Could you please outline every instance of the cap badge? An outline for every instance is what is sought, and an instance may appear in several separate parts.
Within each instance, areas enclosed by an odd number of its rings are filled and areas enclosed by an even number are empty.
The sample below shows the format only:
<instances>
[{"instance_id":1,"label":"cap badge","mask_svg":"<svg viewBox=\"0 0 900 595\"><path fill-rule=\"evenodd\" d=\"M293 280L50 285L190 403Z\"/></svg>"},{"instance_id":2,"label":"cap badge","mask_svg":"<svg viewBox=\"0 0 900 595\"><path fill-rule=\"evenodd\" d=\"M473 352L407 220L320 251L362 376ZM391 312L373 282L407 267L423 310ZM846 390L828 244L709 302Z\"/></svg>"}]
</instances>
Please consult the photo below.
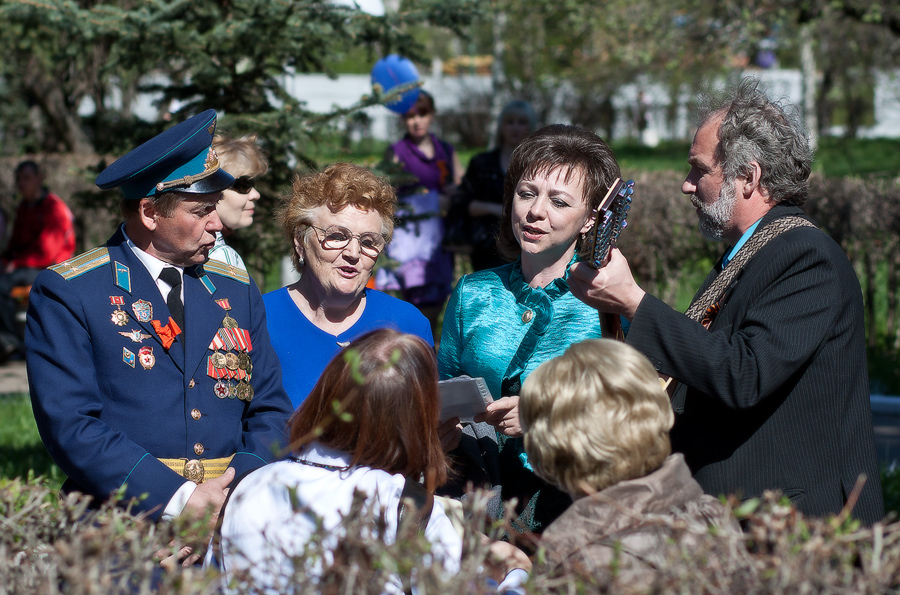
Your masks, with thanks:
<instances>
[{"instance_id":1,"label":"cap badge","mask_svg":"<svg viewBox=\"0 0 900 595\"><path fill-rule=\"evenodd\" d=\"M169 189L181 186L191 186L196 182L212 175L220 169L218 158L214 148L209 148L204 166L204 171L198 174L185 176L182 178L164 182L159 182L156 186L157 191L162 192Z\"/></svg>"}]
</instances>

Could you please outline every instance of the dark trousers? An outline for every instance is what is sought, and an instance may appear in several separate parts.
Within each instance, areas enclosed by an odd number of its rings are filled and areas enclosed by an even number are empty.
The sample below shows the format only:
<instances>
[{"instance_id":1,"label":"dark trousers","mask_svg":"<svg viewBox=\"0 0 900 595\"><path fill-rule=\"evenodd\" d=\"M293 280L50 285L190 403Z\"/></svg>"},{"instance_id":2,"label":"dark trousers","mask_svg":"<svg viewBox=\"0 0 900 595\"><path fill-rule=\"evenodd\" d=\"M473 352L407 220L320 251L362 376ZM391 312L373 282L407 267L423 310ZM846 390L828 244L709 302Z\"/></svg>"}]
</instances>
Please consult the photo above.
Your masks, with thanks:
<instances>
[{"instance_id":1,"label":"dark trousers","mask_svg":"<svg viewBox=\"0 0 900 595\"><path fill-rule=\"evenodd\" d=\"M43 269L31 268L18 268L9 273L0 274L0 355L7 355L17 350L21 351L24 347L23 339L16 320L16 314L18 307L17 301L11 296L11 292L14 287L32 285L37 275Z\"/></svg>"}]
</instances>

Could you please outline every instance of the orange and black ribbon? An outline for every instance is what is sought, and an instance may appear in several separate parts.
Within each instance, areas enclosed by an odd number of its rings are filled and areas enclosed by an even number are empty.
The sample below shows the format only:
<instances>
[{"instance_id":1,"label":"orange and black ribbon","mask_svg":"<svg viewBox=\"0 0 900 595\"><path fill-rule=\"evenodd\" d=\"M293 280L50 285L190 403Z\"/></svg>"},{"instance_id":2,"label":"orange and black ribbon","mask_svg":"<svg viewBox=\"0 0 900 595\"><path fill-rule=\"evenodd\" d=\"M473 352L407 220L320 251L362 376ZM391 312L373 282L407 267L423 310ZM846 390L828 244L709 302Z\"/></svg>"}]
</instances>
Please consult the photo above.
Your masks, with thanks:
<instances>
[{"instance_id":1,"label":"orange and black ribbon","mask_svg":"<svg viewBox=\"0 0 900 595\"><path fill-rule=\"evenodd\" d=\"M182 331L182 330L170 315L168 325L163 325L157 320L152 320L151 323L161 340L164 348L168 351L175 339Z\"/></svg>"},{"instance_id":2,"label":"orange and black ribbon","mask_svg":"<svg viewBox=\"0 0 900 595\"><path fill-rule=\"evenodd\" d=\"M721 303L717 302L707 308L701 321L702 326L707 329L709 328L720 309L720 304Z\"/></svg>"}]
</instances>

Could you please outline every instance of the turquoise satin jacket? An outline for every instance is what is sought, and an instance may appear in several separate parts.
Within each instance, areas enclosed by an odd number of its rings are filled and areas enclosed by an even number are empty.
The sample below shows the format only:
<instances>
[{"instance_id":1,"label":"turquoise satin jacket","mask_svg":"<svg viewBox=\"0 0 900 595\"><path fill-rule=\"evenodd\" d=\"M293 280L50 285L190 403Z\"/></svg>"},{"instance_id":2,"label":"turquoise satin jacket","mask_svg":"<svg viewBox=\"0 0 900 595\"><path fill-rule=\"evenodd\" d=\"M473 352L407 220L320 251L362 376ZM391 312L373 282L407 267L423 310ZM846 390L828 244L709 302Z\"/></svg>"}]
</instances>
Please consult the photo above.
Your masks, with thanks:
<instances>
[{"instance_id":1,"label":"turquoise satin jacket","mask_svg":"<svg viewBox=\"0 0 900 595\"><path fill-rule=\"evenodd\" d=\"M556 279L543 288L532 288L524 281L520 261L512 264L467 275L460 280L451 297L445 314L438 356L439 369L442 379L463 375L483 377L494 399L501 398L505 378L507 394L518 394L519 384L542 363L564 352L570 344L602 336L598 313L571 294L567 281L568 267L564 277ZM490 476L492 487L499 487L502 500L517 499L516 518L511 525L516 532L539 532L571 504L571 497L536 477L528 462L521 438L509 439L498 434L496 438L498 444L496 476L489 471L490 464L483 468Z\"/></svg>"},{"instance_id":2,"label":"turquoise satin jacket","mask_svg":"<svg viewBox=\"0 0 900 595\"><path fill-rule=\"evenodd\" d=\"M597 311L577 299L571 292L567 283L568 267L564 277L555 280L543 288L532 288L525 281L518 262L464 276L457 285L449 301L444 318L438 357L439 370L442 379L465 375L484 378L494 399L500 398L502 379L520 375L522 381L543 362L563 353L568 346L586 339L600 338L601 330Z\"/></svg>"}]
</instances>

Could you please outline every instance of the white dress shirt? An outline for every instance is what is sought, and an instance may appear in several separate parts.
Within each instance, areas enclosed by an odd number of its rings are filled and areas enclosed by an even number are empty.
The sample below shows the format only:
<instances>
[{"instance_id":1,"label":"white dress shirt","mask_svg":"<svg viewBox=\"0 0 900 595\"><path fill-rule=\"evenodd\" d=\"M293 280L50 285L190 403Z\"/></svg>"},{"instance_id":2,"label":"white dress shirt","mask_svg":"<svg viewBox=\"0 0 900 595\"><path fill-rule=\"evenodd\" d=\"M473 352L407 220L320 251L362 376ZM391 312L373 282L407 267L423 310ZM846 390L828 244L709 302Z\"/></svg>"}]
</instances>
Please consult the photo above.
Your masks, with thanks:
<instances>
[{"instance_id":1,"label":"white dress shirt","mask_svg":"<svg viewBox=\"0 0 900 595\"><path fill-rule=\"evenodd\" d=\"M184 271L183 267L162 261L139 248L128 236L123 227L123 233L125 236L127 245L134 253L148 271L155 281L163 299L166 300L172 287L167 283L159 278L163 269L168 267L175 268L183 278ZM182 282L181 295L182 304L184 302L184 286Z\"/></svg>"}]
</instances>

